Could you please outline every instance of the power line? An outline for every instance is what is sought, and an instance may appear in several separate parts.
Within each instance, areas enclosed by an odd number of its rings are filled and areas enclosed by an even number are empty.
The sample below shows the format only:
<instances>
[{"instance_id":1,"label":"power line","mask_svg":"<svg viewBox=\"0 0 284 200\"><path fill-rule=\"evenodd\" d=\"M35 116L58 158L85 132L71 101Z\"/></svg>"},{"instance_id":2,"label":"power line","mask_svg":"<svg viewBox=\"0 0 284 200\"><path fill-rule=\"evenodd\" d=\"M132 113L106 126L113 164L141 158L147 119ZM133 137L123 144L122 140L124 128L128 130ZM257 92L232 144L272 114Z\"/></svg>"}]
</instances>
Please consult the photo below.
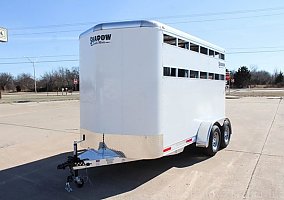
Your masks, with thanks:
<instances>
[{"instance_id":1,"label":"power line","mask_svg":"<svg viewBox=\"0 0 284 200\"><path fill-rule=\"evenodd\" d=\"M25 27L13 28L9 28L9 30L22 30L37 29L53 28L56 28L67 27L88 25L95 23L100 23L98 22L80 22L78 23L73 23L59 24L55 24L43 26L35 26Z\"/></svg>"},{"instance_id":2,"label":"power line","mask_svg":"<svg viewBox=\"0 0 284 200\"><path fill-rule=\"evenodd\" d=\"M64 62L73 62L77 61L76 62L80 60L78 59L66 59L64 60L50 60L36 61L33 63L49 63ZM25 61L21 62L4 62L0 63L0 65L5 65L20 64L26 64L31 62Z\"/></svg>"},{"instance_id":3,"label":"power line","mask_svg":"<svg viewBox=\"0 0 284 200\"><path fill-rule=\"evenodd\" d=\"M166 24L177 24L190 23L207 22L220 21L229 20L246 19L253 18L266 17L275 16L284 15L284 13L275 13L273 14L268 14L260 15L248 16L238 17L224 18L210 19L196 20L192 20L173 22L166 22ZM9 34L13 36L30 35L47 34L59 33L76 32L82 32L82 30L81 29L78 29L74 30L69 30L51 31L34 32L26 33L15 33Z\"/></svg>"},{"instance_id":4,"label":"power line","mask_svg":"<svg viewBox=\"0 0 284 200\"><path fill-rule=\"evenodd\" d=\"M30 35L45 34L60 33L73 32L77 32L81 31L79 32L83 31L80 29L75 30L68 30L54 31L40 32L25 33L15 33L13 35L13 33L9 35L17 36L20 35Z\"/></svg>"},{"instance_id":5,"label":"power line","mask_svg":"<svg viewBox=\"0 0 284 200\"><path fill-rule=\"evenodd\" d=\"M244 10L240 10L221 12L214 12L204 13L190 14L178 15L162 16L146 18L144 19L150 19L148 20L155 19L172 19L190 17L199 17L208 16L225 15L238 14L255 13L259 12L272 11L283 10L284 8L284 7L271 7L271 8L251 9ZM55 24L43 26L31 26L27 27L9 28L9 30L21 30L36 29L55 28L65 27L80 26L93 24L102 23L98 21L93 21L95 22L83 22L73 23L59 24ZM122 20L119 21L130 20L132 19L130 19L126 19Z\"/></svg>"},{"instance_id":6,"label":"power line","mask_svg":"<svg viewBox=\"0 0 284 200\"><path fill-rule=\"evenodd\" d=\"M74 57L74 56L78 57L78 55L74 54L69 54L64 55L51 55L35 56L27 56L30 58L46 58L61 57ZM25 57L0 57L0 60L12 60L21 59L25 59Z\"/></svg>"},{"instance_id":7,"label":"power line","mask_svg":"<svg viewBox=\"0 0 284 200\"><path fill-rule=\"evenodd\" d=\"M147 19L160 19L177 18L194 17L210 16L221 15L241 14L256 12L274 11L279 10L283 10L284 8L284 7L273 7L275 8L258 9L239 10L232 11L220 12L202 13L198 14L182 15L174 15L170 16L160 17L154 18L156 17L150 18Z\"/></svg>"},{"instance_id":8,"label":"power line","mask_svg":"<svg viewBox=\"0 0 284 200\"><path fill-rule=\"evenodd\" d=\"M280 49L282 50L266 50L252 51L242 51L228 52L225 54L247 54L262 53L271 53L284 52L284 49Z\"/></svg>"},{"instance_id":9,"label":"power line","mask_svg":"<svg viewBox=\"0 0 284 200\"><path fill-rule=\"evenodd\" d=\"M175 22L169 22L166 24L176 24L189 23L206 22L219 21L230 20L243 19L256 18L261 17L265 17L274 16L283 15L284 13L277 13L273 14L267 14L263 15L247 16L239 17L223 18L212 19L196 20L183 21Z\"/></svg>"},{"instance_id":10,"label":"power line","mask_svg":"<svg viewBox=\"0 0 284 200\"><path fill-rule=\"evenodd\" d=\"M233 49L231 50L236 49L271 49L284 48L284 46L261 46L263 47L260 46L258 47L233 47L229 48L229 47L225 49Z\"/></svg>"}]
</instances>

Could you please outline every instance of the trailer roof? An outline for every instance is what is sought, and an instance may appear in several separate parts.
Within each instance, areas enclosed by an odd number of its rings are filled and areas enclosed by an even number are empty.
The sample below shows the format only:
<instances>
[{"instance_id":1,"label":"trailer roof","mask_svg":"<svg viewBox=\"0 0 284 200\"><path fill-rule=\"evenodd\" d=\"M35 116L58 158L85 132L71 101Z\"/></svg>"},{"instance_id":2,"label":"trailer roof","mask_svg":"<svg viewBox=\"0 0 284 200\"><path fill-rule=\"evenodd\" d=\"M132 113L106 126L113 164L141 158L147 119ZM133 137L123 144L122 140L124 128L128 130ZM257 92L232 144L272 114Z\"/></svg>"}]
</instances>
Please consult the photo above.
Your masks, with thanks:
<instances>
[{"instance_id":1,"label":"trailer roof","mask_svg":"<svg viewBox=\"0 0 284 200\"><path fill-rule=\"evenodd\" d=\"M129 21L117 22L103 23L96 25L93 27L84 32L80 35L80 38L86 34L97 31L102 30L116 29L125 28L145 27L151 27L160 29L165 31L183 38L191 40L200 44L207 45L205 46L211 47L220 51L224 52L226 51L222 48L218 46L201 39L179 30L161 23L156 21L148 20L138 20L134 21Z\"/></svg>"}]
</instances>

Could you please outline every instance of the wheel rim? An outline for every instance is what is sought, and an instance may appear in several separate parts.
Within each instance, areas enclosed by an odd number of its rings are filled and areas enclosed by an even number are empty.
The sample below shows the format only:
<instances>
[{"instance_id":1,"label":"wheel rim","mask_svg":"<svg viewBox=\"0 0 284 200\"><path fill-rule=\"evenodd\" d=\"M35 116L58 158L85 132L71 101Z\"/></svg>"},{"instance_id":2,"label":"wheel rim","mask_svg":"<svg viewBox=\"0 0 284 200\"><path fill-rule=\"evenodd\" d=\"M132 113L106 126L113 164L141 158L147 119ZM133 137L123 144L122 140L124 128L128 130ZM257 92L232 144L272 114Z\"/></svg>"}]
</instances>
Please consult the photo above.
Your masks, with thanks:
<instances>
[{"instance_id":1,"label":"wheel rim","mask_svg":"<svg viewBox=\"0 0 284 200\"><path fill-rule=\"evenodd\" d=\"M230 131L228 126L225 126L224 135L224 141L227 145L229 143Z\"/></svg>"},{"instance_id":2,"label":"wheel rim","mask_svg":"<svg viewBox=\"0 0 284 200\"><path fill-rule=\"evenodd\" d=\"M214 152L217 152L218 151L219 143L219 136L218 132L214 132L213 137L212 144L212 148Z\"/></svg>"}]
</instances>

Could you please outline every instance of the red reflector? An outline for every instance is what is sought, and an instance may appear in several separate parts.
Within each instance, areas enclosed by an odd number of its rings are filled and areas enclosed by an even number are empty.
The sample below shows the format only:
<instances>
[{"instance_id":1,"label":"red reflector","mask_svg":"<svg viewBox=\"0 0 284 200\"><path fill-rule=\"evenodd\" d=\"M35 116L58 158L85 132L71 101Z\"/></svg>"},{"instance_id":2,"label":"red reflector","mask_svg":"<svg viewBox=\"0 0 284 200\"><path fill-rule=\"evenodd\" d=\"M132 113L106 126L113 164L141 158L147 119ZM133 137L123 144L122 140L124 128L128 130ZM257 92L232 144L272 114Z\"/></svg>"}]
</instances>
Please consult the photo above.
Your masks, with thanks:
<instances>
[{"instance_id":1,"label":"red reflector","mask_svg":"<svg viewBox=\"0 0 284 200\"><path fill-rule=\"evenodd\" d=\"M186 143L192 142L192 138L188 139L187 138Z\"/></svg>"},{"instance_id":2,"label":"red reflector","mask_svg":"<svg viewBox=\"0 0 284 200\"><path fill-rule=\"evenodd\" d=\"M164 148L163 152L167 152L167 151L171 150L171 147L169 147L165 149Z\"/></svg>"}]
</instances>

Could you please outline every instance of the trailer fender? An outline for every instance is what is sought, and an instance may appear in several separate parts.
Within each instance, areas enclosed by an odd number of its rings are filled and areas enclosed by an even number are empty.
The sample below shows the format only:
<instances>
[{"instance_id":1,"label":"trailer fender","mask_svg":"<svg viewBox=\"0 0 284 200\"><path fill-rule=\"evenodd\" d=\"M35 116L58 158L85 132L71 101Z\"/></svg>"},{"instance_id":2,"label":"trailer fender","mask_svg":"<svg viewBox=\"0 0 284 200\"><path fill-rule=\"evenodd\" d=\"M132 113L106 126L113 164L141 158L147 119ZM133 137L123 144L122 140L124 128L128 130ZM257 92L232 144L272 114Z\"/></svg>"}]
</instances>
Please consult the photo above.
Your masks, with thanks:
<instances>
[{"instance_id":1,"label":"trailer fender","mask_svg":"<svg viewBox=\"0 0 284 200\"><path fill-rule=\"evenodd\" d=\"M209 142L209 137L212 126L212 122L210 121L205 121L201 122L201 123L197 132L196 145L198 147L202 147L207 148L209 143L208 140Z\"/></svg>"},{"instance_id":2,"label":"trailer fender","mask_svg":"<svg viewBox=\"0 0 284 200\"><path fill-rule=\"evenodd\" d=\"M211 121L202 121L197 132L196 142L196 146L199 147L207 148L209 144L209 140L210 134L212 128L215 124L219 126L220 129L223 126L225 118Z\"/></svg>"}]
</instances>

